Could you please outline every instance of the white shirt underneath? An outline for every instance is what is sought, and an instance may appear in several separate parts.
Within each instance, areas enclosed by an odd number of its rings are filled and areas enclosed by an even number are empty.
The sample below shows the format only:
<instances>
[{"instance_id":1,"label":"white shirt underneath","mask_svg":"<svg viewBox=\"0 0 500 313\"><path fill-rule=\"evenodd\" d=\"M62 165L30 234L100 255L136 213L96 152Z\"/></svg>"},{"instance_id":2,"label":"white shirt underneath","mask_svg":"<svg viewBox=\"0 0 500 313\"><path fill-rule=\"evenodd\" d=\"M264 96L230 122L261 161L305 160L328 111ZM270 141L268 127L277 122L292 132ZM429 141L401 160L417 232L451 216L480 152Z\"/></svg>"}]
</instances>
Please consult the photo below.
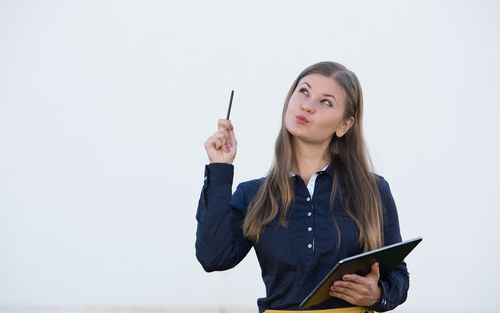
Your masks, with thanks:
<instances>
[{"instance_id":1,"label":"white shirt underneath","mask_svg":"<svg viewBox=\"0 0 500 313\"><path fill-rule=\"evenodd\" d=\"M307 186L308 191L312 199L314 192L314 188L316 179L320 172L324 171L329 166L327 165L322 169L313 174L308 183ZM290 176L292 177L297 175L296 174L292 172L290 172Z\"/></svg>"}]
</instances>

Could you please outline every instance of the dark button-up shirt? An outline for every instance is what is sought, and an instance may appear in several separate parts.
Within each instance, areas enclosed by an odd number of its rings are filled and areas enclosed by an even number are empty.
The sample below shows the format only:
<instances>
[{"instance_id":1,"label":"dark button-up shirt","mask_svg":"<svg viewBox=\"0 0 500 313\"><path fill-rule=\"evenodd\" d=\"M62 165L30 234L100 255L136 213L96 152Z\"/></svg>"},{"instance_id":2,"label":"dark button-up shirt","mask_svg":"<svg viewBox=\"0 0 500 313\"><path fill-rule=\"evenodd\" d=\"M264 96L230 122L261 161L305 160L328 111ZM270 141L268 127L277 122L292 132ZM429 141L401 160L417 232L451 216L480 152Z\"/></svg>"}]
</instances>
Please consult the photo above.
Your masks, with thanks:
<instances>
[{"instance_id":1,"label":"dark button-up shirt","mask_svg":"<svg viewBox=\"0 0 500 313\"><path fill-rule=\"evenodd\" d=\"M298 306L339 260L363 252L358 240L359 232L354 222L342 209L339 198L335 198L333 212L341 233L340 246L337 245L338 235L330 214L329 206L334 172L331 166L317 173L312 197L300 176L294 176L294 201L289 210L287 218L287 227L280 226L277 218L265 227L258 243L254 244L242 235L242 225L249 204L265 178L251 180L240 184L232 195L234 165L214 163L205 166L205 179L200 198L196 217L198 222L196 237L196 256L206 272L227 270L235 266L246 256L250 249L254 247L262 271L262 275L266 290L266 296L258 299L259 312L269 309L280 309L297 310ZM389 311L406 300L409 278L405 262L401 262L389 275L380 278L379 283L382 290L382 298L369 308L378 311ZM389 245L401 241L397 210L387 181L382 177L377 175L377 182L383 206L383 218L384 245ZM338 298L332 299L308 309L323 309L354 306ZM345 193L345 188L341 182L341 192Z\"/></svg>"}]
</instances>

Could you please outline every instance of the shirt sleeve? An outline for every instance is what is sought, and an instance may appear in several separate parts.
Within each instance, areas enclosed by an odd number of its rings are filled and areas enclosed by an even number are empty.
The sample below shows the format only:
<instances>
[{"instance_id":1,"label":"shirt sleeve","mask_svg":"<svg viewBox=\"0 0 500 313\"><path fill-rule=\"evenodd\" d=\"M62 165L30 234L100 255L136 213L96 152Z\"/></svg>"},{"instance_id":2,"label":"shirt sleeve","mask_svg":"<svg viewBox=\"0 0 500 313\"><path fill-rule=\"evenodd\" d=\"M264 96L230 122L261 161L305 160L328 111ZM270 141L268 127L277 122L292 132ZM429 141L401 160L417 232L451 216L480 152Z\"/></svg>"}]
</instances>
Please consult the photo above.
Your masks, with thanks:
<instances>
[{"instance_id":1,"label":"shirt sleeve","mask_svg":"<svg viewBox=\"0 0 500 313\"><path fill-rule=\"evenodd\" d=\"M206 272L227 270L234 267L247 255L253 244L243 236L242 230L242 226L244 218L244 210L246 202L244 189L241 183L233 195L231 195L232 189L234 166L229 164L219 163L212 163L205 166L205 179L199 201L196 217L198 223L197 227L195 249L196 247L196 257Z\"/></svg>"},{"instance_id":2,"label":"shirt sleeve","mask_svg":"<svg viewBox=\"0 0 500 313\"><path fill-rule=\"evenodd\" d=\"M378 302L369 307L371 309L379 312L383 312L391 310L402 303L406 300L409 287L409 273L408 273L406 264L403 260L389 275L380 277L379 281L382 291L382 297ZM396 206L388 183L383 177L379 177L379 187L383 208L384 216L384 244L385 246L400 242L402 241L400 232L398 216Z\"/></svg>"}]
</instances>

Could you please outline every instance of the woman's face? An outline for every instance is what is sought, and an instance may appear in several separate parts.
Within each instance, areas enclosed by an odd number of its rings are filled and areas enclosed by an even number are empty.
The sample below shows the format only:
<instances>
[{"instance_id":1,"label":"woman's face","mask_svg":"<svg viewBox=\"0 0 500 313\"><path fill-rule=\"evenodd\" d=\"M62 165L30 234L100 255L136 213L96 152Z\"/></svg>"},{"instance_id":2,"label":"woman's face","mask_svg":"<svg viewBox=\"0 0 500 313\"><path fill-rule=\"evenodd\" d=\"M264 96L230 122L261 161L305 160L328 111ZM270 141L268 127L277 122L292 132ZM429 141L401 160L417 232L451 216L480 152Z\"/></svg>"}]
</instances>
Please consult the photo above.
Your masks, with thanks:
<instances>
[{"instance_id":1,"label":"woman's face","mask_svg":"<svg viewBox=\"0 0 500 313\"><path fill-rule=\"evenodd\" d=\"M335 133L340 137L346 133L352 125L354 121L353 117L343 121L345 106L345 95L343 89L331 78L318 74L311 74L304 77L300 80L289 101L285 116L285 126L295 139L299 139L305 142L320 144L330 140Z\"/></svg>"}]
</instances>

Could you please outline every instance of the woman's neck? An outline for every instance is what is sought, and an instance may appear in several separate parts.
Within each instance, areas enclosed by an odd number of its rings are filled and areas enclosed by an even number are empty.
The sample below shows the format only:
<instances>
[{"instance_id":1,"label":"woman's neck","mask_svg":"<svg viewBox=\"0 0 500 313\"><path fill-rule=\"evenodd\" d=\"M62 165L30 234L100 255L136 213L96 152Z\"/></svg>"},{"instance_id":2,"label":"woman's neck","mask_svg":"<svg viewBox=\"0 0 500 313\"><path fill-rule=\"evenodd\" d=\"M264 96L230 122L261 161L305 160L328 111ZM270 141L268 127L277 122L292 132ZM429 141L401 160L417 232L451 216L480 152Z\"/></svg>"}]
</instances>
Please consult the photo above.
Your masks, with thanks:
<instances>
[{"instance_id":1,"label":"woman's neck","mask_svg":"<svg viewBox=\"0 0 500 313\"><path fill-rule=\"evenodd\" d=\"M328 151L328 141L320 144L309 143L298 140L295 140L294 145L294 165L293 172L301 177L307 185L311 177L318 171L322 169L330 163Z\"/></svg>"}]
</instances>

